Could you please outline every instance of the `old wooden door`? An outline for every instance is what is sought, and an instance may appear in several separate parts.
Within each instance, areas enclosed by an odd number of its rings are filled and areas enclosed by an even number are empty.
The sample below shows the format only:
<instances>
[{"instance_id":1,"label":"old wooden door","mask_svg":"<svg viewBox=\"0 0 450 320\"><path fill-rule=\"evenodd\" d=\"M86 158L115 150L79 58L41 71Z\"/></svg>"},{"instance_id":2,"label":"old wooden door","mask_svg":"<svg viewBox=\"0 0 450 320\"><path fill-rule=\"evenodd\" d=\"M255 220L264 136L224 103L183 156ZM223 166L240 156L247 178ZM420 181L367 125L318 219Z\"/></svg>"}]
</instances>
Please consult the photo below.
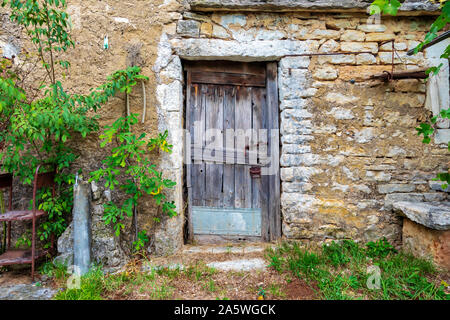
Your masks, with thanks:
<instances>
[{"instance_id":1,"label":"old wooden door","mask_svg":"<svg viewBox=\"0 0 450 320\"><path fill-rule=\"evenodd\" d=\"M256 241L277 239L281 234L281 224L279 194L279 154L277 69L276 63L240 63L220 61L212 62L185 62L186 80L186 128L188 133L185 146L186 176L188 195L188 228L189 238L205 242L212 242L232 240L249 240Z\"/></svg>"}]
</instances>

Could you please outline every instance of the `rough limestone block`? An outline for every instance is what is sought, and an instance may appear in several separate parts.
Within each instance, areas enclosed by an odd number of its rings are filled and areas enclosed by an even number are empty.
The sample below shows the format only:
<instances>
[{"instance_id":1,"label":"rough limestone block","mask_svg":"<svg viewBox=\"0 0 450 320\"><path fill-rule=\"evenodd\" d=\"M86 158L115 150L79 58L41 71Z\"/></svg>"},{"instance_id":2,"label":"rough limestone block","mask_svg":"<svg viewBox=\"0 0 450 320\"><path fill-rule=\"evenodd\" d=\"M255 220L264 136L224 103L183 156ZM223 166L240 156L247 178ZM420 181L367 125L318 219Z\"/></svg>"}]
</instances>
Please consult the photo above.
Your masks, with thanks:
<instances>
[{"instance_id":1,"label":"rough limestone block","mask_svg":"<svg viewBox=\"0 0 450 320\"><path fill-rule=\"evenodd\" d=\"M347 64L352 65L356 64L356 57L353 53L348 55L335 55L323 56L319 56L318 60L319 64L323 64L328 63L339 65L337 64Z\"/></svg>"},{"instance_id":2,"label":"rough limestone block","mask_svg":"<svg viewBox=\"0 0 450 320\"><path fill-rule=\"evenodd\" d=\"M234 41L227 41L216 39L172 39L170 42L177 55L183 58L190 58L195 57L196 59L219 60L225 57L228 59L235 57L243 61L271 61L276 60L288 55L292 55L310 52L315 52L318 48L318 42L313 40L303 41L281 40L259 40L246 43Z\"/></svg>"},{"instance_id":3,"label":"rough limestone block","mask_svg":"<svg viewBox=\"0 0 450 320\"><path fill-rule=\"evenodd\" d=\"M378 33L385 32L387 28L386 27L385 25L377 24L368 24L364 25L359 25L357 28L358 30L369 33L377 32Z\"/></svg>"},{"instance_id":4,"label":"rough limestone block","mask_svg":"<svg viewBox=\"0 0 450 320\"><path fill-rule=\"evenodd\" d=\"M358 22L357 20L342 19L338 19L336 20L328 20L326 23L327 28L332 29L353 29L353 30L357 28Z\"/></svg>"},{"instance_id":5,"label":"rough limestone block","mask_svg":"<svg viewBox=\"0 0 450 320\"><path fill-rule=\"evenodd\" d=\"M448 270L450 270L450 230L444 231L434 230L416 223L406 218L405 217L403 224L403 249L410 252L416 256L433 260L435 264Z\"/></svg>"},{"instance_id":6,"label":"rough limestone block","mask_svg":"<svg viewBox=\"0 0 450 320\"><path fill-rule=\"evenodd\" d=\"M226 39L230 38L230 35L225 28L222 27L217 25L214 25L213 27L212 36L218 38L222 39Z\"/></svg>"},{"instance_id":7,"label":"rough limestone block","mask_svg":"<svg viewBox=\"0 0 450 320\"><path fill-rule=\"evenodd\" d=\"M367 53L361 53L363 54L358 54L356 57L356 61L357 65L367 65L376 64L377 61L374 55Z\"/></svg>"},{"instance_id":8,"label":"rough limestone block","mask_svg":"<svg viewBox=\"0 0 450 320\"><path fill-rule=\"evenodd\" d=\"M310 63L310 57L302 56L298 56L300 57L286 57L281 59L280 62L280 68L283 69L305 69L309 67Z\"/></svg>"},{"instance_id":9,"label":"rough limestone block","mask_svg":"<svg viewBox=\"0 0 450 320\"><path fill-rule=\"evenodd\" d=\"M340 37L340 32L335 30L321 30L317 29L313 31L313 33L306 37L309 39L339 39Z\"/></svg>"},{"instance_id":10,"label":"rough limestone block","mask_svg":"<svg viewBox=\"0 0 450 320\"><path fill-rule=\"evenodd\" d=\"M321 45L319 51L321 53L326 53L335 52L339 51L340 45L337 41L330 39L332 40L328 40Z\"/></svg>"},{"instance_id":11,"label":"rough limestone block","mask_svg":"<svg viewBox=\"0 0 450 320\"><path fill-rule=\"evenodd\" d=\"M390 40L395 39L396 36L392 33L370 33L366 35L366 41L371 42L381 42Z\"/></svg>"},{"instance_id":12,"label":"rough limestone block","mask_svg":"<svg viewBox=\"0 0 450 320\"><path fill-rule=\"evenodd\" d=\"M199 36L200 28L200 22L193 20L182 20L178 22L177 29L177 33L181 35L182 36L194 37L198 37Z\"/></svg>"},{"instance_id":13,"label":"rough limestone block","mask_svg":"<svg viewBox=\"0 0 450 320\"><path fill-rule=\"evenodd\" d=\"M320 68L315 71L313 75L314 79L321 80L334 80L338 78L338 73L337 69L334 68L329 66L325 66L327 67Z\"/></svg>"},{"instance_id":14,"label":"rough limestone block","mask_svg":"<svg viewBox=\"0 0 450 320\"><path fill-rule=\"evenodd\" d=\"M385 184L383 185L379 185L378 188L378 192L382 194L387 194L391 193L400 192L407 193L412 192L415 190L416 186L411 184Z\"/></svg>"},{"instance_id":15,"label":"rough limestone block","mask_svg":"<svg viewBox=\"0 0 450 320\"><path fill-rule=\"evenodd\" d=\"M415 55L411 56L409 56L404 52L397 52L394 56L394 64L419 64L419 65L423 63L423 53L419 53ZM382 63L387 64L392 64L392 52L380 52L379 54L380 60Z\"/></svg>"},{"instance_id":16,"label":"rough limestone block","mask_svg":"<svg viewBox=\"0 0 450 320\"><path fill-rule=\"evenodd\" d=\"M394 42L394 49L398 51L403 51L407 50L408 47L406 43L402 42ZM379 50L382 51L392 51L392 42L381 45Z\"/></svg>"},{"instance_id":17,"label":"rough limestone block","mask_svg":"<svg viewBox=\"0 0 450 320\"><path fill-rule=\"evenodd\" d=\"M353 30L346 30L341 36L341 41L348 41L352 42L354 41L358 41L360 42L365 40L365 36L366 36L364 32Z\"/></svg>"}]
</instances>

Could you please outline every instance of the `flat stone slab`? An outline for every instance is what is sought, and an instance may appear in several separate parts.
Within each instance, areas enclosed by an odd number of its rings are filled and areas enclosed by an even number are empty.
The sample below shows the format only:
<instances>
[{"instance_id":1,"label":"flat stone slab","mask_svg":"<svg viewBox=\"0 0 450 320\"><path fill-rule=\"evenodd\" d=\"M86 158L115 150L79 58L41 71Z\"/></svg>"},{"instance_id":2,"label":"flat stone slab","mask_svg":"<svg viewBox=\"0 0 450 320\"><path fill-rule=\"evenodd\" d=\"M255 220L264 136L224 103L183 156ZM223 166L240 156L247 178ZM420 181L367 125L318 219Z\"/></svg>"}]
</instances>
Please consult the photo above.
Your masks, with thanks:
<instances>
[{"instance_id":1,"label":"flat stone slab","mask_svg":"<svg viewBox=\"0 0 450 320\"><path fill-rule=\"evenodd\" d=\"M177 263L169 263L167 264L159 265L145 264L141 267L141 271L146 272L158 271L167 269L168 270L178 270L182 271L186 268L185 267L183 264Z\"/></svg>"},{"instance_id":2,"label":"flat stone slab","mask_svg":"<svg viewBox=\"0 0 450 320\"><path fill-rule=\"evenodd\" d=\"M0 286L0 300L50 300L57 292L57 290L29 284L17 284L19 285L5 286L6 287Z\"/></svg>"},{"instance_id":3,"label":"flat stone slab","mask_svg":"<svg viewBox=\"0 0 450 320\"><path fill-rule=\"evenodd\" d=\"M262 271L266 269L267 262L262 259L257 258L253 259L232 260L220 262L212 262L206 265L211 268L221 271L253 271L260 270Z\"/></svg>"},{"instance_id":4,"label":"flat stone slab","mask_svg":"<svg viewBox=\"0 0 450 320\"><path fill-rule=\"evenodd\" d=\"M393 209L397 212L415 222L431 229L443 231L450 230L450 202L411 202L403 201L393 203Z\"/></svg>"},{"instance_id":5,"label":"flat stone slab","mask_svg":"<svg viewBox=\"0 0 450 320\"><path fill-rule=\"evenodd\" d=\"M265 1L257 0L188 0L192 10L204 11L227 10L252 10L267 11L320 10L325 10L336 9L354 11L361 11L365 9L370 5L372 1L362 0L263 0ZM401 6L400 11L434 11L438 10L439 6L430 2L423 0L407 0Z\"/></svg>"}]
</instances>

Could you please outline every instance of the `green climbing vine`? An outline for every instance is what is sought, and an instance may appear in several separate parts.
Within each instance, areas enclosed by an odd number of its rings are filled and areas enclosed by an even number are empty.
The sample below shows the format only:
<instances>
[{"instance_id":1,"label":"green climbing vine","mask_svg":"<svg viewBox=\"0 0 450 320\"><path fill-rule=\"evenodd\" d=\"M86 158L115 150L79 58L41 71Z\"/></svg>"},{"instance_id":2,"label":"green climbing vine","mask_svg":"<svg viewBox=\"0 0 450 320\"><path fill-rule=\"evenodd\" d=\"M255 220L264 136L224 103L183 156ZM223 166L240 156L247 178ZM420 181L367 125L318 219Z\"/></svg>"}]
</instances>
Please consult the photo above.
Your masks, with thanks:
<instances>
[{"instance_id":1,"label":"green climbing vine","mask_svg":"<svg viewBox=\"0 0 450 320\"><path fill-rule=\"evenodd\" d=\"M162 173L157 170L156 166L146 156L147 151L158 150L169 153L173 147L167 143L168 131L147 141L145 132L138 136L132 132L132 127L138 123L138 114L133 114L129 116L120 118L110 126L106 126L104 132L101 136L102 141L101 148L114 143L111 153L103 162L105 167L91 173L91 181L99 181L103 178L105 187L114 190L118 188L124 191L127 197L120 206L111 201L104 205L104 219L107 224L112 224L117 237L124 228L123 220L126 216L136 218L139 201L145 194L150 195L162 209L163 213L171 217L177 215L174 203L167 201L163 191L174 187L176 183L169 179L164 179ZM135 251L140 251L149 240L145 231L139 231L135 222L136 237L133 245ZM125 179L124 183L119 180L120 176Z\"/></svg>"},{"instance_id":2,"label":"green climbing vine","mask_svg":"<svg viewBox=\"0 0 450 320\"><path fill-rule=\"evenodd\" d=\"M13 173L24 185L31 185L34 178L34 172L38 165L50 163L57 167L57 194L55 198L50 197L50 190L42 190L38 195L38 208L48 212L48 219L39 225L38 236L49 247L51 235L58 237L67 228L67 218L71 212L73 201L73 186L76 175L71 166L80 156L71 146L74 142L99 131L98 118L95 112L111 98L120 93L129 93L138 82L145 79L139 67L132 67L114 72L103 85L90 90L88 94L73 94L66 91L61 81L71 63L63 59L65 52L74 47L74 43L70 35L70 25L65 0L2 0L1 5L9 10L9 19L19 25L34 46L34 53L24 53L19 62L15 63L15 57L1 59L0 68L0 161L3 171ZM128 154L124 159L128 161L136 158L138 151L134 149L141 138L137 139L124 132L117 124L123 124L120 119L105 134L117 135L122 144L118 154ZM135 189L154 192L152 183L160 183L152 178L145 179L152 171L139 171L139 167L131 167L128 172L138 179ZM29 237L27 233L18 241L18 245L29 245ZM154 170L148 162L142 161L142 169ZM170 203L163 203L164 210L173 210ZM135 122L131 118L126 121L128 128ZM115 165L116 155L107 163ZM162 196L155 195L156 201L162 201ZM169 182L163 180L163 186L171 186ZM127 193L134 189L130 182ZM111 214L111 210L106 210L106 214ZM116 186L112 180L111 188ZM133 202L140 197L135 196Z\"/></svg>"}]
</instances>

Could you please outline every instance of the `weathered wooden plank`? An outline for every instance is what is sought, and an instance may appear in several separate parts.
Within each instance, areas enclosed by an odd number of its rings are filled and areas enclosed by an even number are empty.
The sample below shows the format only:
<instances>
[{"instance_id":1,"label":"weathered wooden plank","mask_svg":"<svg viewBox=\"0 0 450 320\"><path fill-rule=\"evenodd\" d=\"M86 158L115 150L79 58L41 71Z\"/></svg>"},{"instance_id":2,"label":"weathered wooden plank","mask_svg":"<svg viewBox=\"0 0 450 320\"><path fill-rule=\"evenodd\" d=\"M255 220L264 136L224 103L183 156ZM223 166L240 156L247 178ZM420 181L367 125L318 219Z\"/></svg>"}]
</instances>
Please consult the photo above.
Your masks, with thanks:
<instances>
[{"instance_id":1,"label":"weathered wooden plank","mask_svg":"<svg viewBox=\"0 0 450 320\"><path fill-rule=\"evenodd\" d=\"M192 198L192 163L190 160L192 159L191 152L192 139L191 135L183 137L190 140L185 142L185 161L188 161L186 165L186 184L188 195L187 222L187 239L191 242L193 241L194 237L193 229L192 212L193 203ZM193 132L193 126L192 119L193 115L191 103L192 101L192 96L195 91L190 80L191 76L189 70L186 74L186 102L185 125L188 132Z\"/></svg>"},{"instance_id":2,"label":"weathered wooden plank","mask_svg":"<svg viewBox=\"0 0 450 320\"><path fill-rule=\"evenodd\" d=\"M223 147L223 140L222 136L223 126L223 90L220 86L210 85L208 87L208 93L206 101L206 145L212 149L214 154L208 154L219 162L223 162L223 151L219 150ZM204 160L206 163L205 167L206 173L206 180L205 205L209 207L222 207L223 203L223 194L222 190L223 178L223 165L209 162Z\"/></svg>"},{"instance_id":3,"label":"weathered wooden plank","mask_svg":"<svg viewBox=\"0 0 450 320\"><path fill-rule=\"evenodd\" d=\"M249 86L256 87L265 87L266 79L265 75L256 75L242 74L222 72L192 71L192 82L195 83L211 84L226 85Z\"/></svg>"},{"instance_id":4,"label":"weathered wooden plank","mask_svg":"<svg viewBox=\"0 0 450 320\"><path fill-rule=\"evenodd\" d=\"M261 129L262 125L262 114L261 105L262 95L260 90L253 88L252 91L251 103L252 105L252 127L255 131ZM252 182L251 180L252 186L252 198L251 200L252 204L252 208L261 208L261 201L260 194L262 190L261 179L260 177L252 177ZM258 138L251 141L252 147L257 149ZM250 164L256 164L252 162L251 157L250 156ZM257 161L257 157L255 160Z\"/></svg>"},{"instance_id":5,"label":"weathered wooden plank","mask_svg":"<svg viewBox=\"0 0 450 320\"><path fill-rule=\"evenodd\" d=\"M235 115L235 143L237 150L237 164L239 157L245 156L245 150L248 150L249 141L245 136L245 132L251 128L252 117L251 116L252 112L251 99L251 88L247 87L237 87ZM251 208L251 180L249 166L236 164L235 167L235 208Z\"/></svg>"},{"instance_id":6,"label":"weathered wooden plank","mask_svg":"<svg viewBox=\"0 0 450 320\"><path fill-rule=\"evenodd\" d=\"M235 204L235 167L234 165L235 159L234 136L235 120L234 116L236 99L236 87L226 86L224 88L224 102L223 107L224 111L224 122L223 126L225 134L224 145L226 150L225 155L225 160L223 180L223 192L224 196L223 201L223 206L226 208L233 208ZM233 134L228 136L226 132L230 133L232 128Z\"/></svg>"},{"instance_id":7,"label":"weathered wooden plank","mask_svg":"<svg viewBox=\"0 0 450 320\"><path fill-rule=\"evenodd\" d=\"M227 61L184 61L185 70L207 72L221 72L242 74L253 75L261 75L266 76L266 64L262 62L243 63L239 62Z\"/></svg>"},{"instance_id":8,"label":"weathered wooden plank","mask_svg":"<svg viewBox=\"0 0 450 320\"><path fill-rule=\"evenodd\" d=\"M269 205L270 225L269 223L270 240L275 240L281 237L281 223L280 200L280 184L279 161L279 114L278 110L279 106L278 96L277 75L277 63L272 62L267 64L267 96L268 118L269 129L275 130L269 135L273 138L269 138L269 148L271 156L272 175L269 176L270 186Z\"/></svg>"},{"instance_id":9,"label":"weathered wooden plank","mask_svg":"<svg viewBox=\"0 0 450 320\"><path fill-rule=\"evenodd\" d=\"M194 91L194 96L192 100L193 110L192 109L194 132L193 139L198 146L204 147L205 135L205 116L206 96L207 86L203 85L199 85L193 85ZM205 176L206 178L205 169L205 163L201 160L197 160L192 166L192 186L193 190L192 197L193 206L200 206L204 205L205 187Z\"/></svg>"},{"instance_id":10,"label":"weathered wooden plank","mask_svg":"<svg viewBox=\"0 0 450 320\"><path fill-rule=\"evenodd\" d=\"M213 146L206 146L202 148L191 146L191 158L194 160L202 160L206 162L223 163L227 163L227 159L226 155L228 154L228 163L231 164L237 163L241 164L250 164L249 159L252 159L251 165L266 165L258 163L258 159L261 159L260 154L255 143L254 149L246 152L242 152L237 162L235 155L233 158L232 154L235 154L237 149L233 148L225 148ZM224 156L219 158L216 154L223 154ZM230 137L234 137L234 134L230 133ZM227 135L223 135L223 139L225 139ZM257 141L257 135L254 140Z\"/></svg>"},{"instance_id":11,"label":"weathered wooden plank","mask_svg":"<svg viewBox=\"0 0 450 320\"><path fill-rule=\"evenodd\" d=\"M262 239L266 241L269 239L269 208L268 204L269 194L269 180L268 176L260 176L262 177L252 179L252 208L261 208L261 231ZM266 89L252 89L252 97L253 121L252 125L255 130L258 130L258 137L257 141L260 147L267 139L263 131L259 129L267 129L268 112L266 102Z\"/></svg>"}]
</instances>

